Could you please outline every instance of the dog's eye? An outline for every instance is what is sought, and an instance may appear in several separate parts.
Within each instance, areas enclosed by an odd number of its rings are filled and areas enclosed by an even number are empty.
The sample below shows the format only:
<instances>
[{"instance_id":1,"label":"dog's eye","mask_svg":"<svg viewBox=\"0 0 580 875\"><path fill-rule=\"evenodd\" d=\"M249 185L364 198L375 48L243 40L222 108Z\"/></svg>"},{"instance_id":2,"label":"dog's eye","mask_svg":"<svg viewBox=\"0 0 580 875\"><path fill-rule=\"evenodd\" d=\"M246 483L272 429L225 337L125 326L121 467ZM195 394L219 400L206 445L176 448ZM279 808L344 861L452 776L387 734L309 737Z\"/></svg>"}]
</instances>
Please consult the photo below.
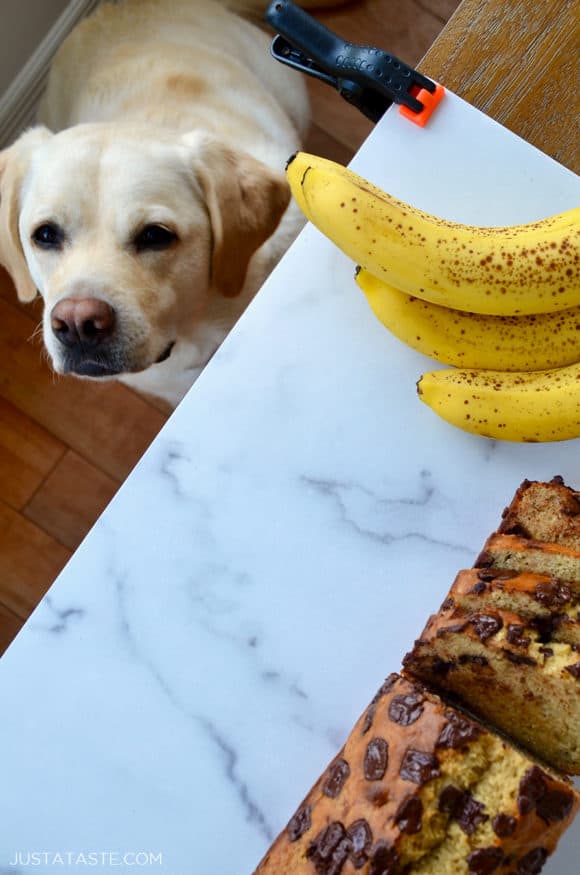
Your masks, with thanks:
<instances>
[{"instance_id":1,"label":"dog's eye","mask_svg":"<svg viewBox=\"0 0 580 875\"><path fill-rule=\"evenodd\" d=\"M135 238L134 245L138 252L149 250L163 250L169 248L177 238L176 234L163 226L154 224L151 224L144 227Z\"/></svg>"},{"instance_id":2,"label":"dog's eye","mask_svg":"<svg viewBox=\"0 0 580 875\"><path fill-rule=\"evenodd\" d=\"M35 229L31 237L34 244L42 248L49 249L61 249L64 242L64 232L59 226L54 223L44 223Z\"/></svg>"}]
</instances>

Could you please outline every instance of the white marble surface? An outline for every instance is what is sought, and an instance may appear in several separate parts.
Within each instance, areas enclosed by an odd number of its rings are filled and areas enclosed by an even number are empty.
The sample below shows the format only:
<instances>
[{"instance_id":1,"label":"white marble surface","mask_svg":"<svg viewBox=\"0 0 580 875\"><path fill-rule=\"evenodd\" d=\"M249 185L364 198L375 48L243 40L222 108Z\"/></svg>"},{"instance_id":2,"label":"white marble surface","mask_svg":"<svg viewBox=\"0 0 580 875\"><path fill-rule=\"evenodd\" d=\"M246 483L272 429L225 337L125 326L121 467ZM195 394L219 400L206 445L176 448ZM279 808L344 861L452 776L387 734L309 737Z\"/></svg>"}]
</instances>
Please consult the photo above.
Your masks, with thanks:
<instances>
[{"instance_id":1,"label":"white marble surface","mask_svg":"<svg viewBox=\"0 0 580 875\"><path fill-rule=\"evenodd\" d=\"M503 445L458 432L437 418L415 398L414 381L429 362L385 334L352 280L353 266L311 227L301 236L0 662L0 873L152 870L175 875L247 875L336 750L386 674L394 670L460 567L469 567L519 481L561 475L580 486L579 442L554 445ZM358 170L398 195L448 217L492 224L532 219L576 204L580 192L577 178L461 102L448 97L426 130L419 130L390 110L354 162ZM577 875L580 825L574 827L546 873ZM153 853L151 866L131 866L124 853Z\"/></svg>"}]
</instances>

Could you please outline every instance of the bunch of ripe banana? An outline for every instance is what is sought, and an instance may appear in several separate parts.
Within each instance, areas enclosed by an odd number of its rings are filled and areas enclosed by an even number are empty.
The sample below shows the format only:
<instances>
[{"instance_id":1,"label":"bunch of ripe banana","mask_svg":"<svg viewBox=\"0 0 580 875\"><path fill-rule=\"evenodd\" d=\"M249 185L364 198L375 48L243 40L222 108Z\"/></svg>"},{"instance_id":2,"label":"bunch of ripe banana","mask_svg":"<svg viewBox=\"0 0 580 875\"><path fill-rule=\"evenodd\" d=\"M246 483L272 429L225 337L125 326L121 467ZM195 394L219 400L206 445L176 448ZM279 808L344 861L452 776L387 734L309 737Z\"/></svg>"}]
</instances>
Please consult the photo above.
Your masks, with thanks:
<instances>
[{"instance_id":1,"label":"bunch of ripe banana","mask_svg":"<svg viewBox=\"0 0 580 875\"><path fill-rule=\"evenodd\" d=\"M416 386L421 399L445 420L466 430L489 437L515 441L554 441L580 437L580 208L526 225L488 228L456 224L428 214L395 199L339 164L300 152L288 163L287 174L292 193L306 217L358 264L357 280L378 319L400 339L419 351L454 368L423 374Z\"/></svg>"}]
</instances>

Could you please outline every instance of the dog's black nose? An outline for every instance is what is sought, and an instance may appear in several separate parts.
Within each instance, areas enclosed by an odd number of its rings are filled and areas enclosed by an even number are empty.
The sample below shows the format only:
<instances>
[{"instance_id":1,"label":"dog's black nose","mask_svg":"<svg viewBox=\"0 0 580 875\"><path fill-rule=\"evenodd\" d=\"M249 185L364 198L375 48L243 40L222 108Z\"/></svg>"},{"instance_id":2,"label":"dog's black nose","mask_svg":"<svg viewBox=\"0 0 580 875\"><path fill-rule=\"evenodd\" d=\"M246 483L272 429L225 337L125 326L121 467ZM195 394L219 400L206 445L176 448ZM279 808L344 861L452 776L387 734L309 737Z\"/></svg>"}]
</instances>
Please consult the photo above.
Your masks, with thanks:
<instances>
[{"instance_id":1,"label":"dog's black nose","mask_svg":"<svg viewBox=\"0 0 580 875\"><path fill-rule=\"evenodd\" d=\"M59 302L51 312L51 326L54 335L63 345L70 348L81 347L85 349L93 349L112 335L115 325L115 313L112 307L104 301L97 298L66 298Z\"/></svg>"}]
</instances>

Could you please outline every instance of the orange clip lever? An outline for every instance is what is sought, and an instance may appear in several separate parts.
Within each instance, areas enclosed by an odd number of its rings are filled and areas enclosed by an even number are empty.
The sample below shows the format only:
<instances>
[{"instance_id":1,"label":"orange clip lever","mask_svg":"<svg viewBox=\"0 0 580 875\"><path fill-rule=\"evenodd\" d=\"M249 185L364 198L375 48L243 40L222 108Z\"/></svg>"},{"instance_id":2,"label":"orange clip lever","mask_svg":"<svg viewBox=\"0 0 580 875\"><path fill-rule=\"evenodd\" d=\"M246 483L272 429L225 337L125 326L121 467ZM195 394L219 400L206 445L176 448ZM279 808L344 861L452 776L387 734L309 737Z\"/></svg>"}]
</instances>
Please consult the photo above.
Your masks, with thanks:
<instances>
[{"instance_id":1,"label":"orange clip lever","mask_svg":"<svg viewBox=\"0 0 580 875\"><path fill-rule=\"evenodd\" d=\"M399 109L400 114L420 127L424 127L445 94L445 90L443 86L436 83L434 92L432 93L427 90L416 85L412 85L408 91L422 103L423 108L418 114L402 104Z\"/></svg>"}]
</instances>

